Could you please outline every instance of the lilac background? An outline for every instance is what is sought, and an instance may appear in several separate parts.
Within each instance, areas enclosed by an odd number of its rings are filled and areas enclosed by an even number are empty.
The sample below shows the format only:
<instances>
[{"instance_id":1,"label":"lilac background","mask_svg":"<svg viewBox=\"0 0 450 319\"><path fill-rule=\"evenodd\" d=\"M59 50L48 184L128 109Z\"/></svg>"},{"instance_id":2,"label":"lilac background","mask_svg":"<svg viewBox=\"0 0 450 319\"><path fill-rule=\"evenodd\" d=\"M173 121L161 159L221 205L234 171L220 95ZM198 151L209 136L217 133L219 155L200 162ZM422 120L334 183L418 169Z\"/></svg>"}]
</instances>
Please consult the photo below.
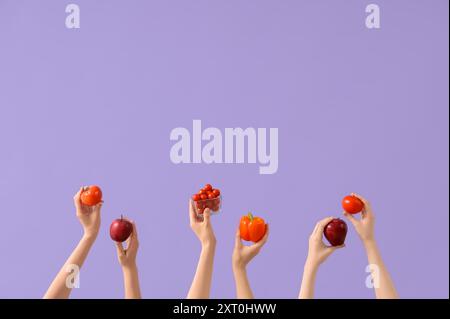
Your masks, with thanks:
<instances>
[{"instance_id":1,"label":"lilac background","mask_svg":"<svg viewBox=\"0 0 450 319\"><path fill-rule=\"evenodd\" d=\"M73 212L72 197L79 185L97 183L105 190L102 231L81 272L81 288L71 293L74 298L122 298L122 276L108 232L109 223L123 213L137 221L140 234L139 267L144 298L184 297L192 280L200 246L188 227L187 196L208 180L221 188L225 196L224 215L212 219L218 241L211 297L235 297L230 264L234 231L240 216L251 209L271 223L271 238L261 254L248 266L252 287L257 297L296 298L307 250L307 238L317 220L329 215L340 215L340 199L353 190L371 199L377 218L376 232L382 253L402 297L449 298L449 214L448 1L373 1L381 6L381 30L368 30L364 25L366 1L223 0L167 1L73 1L81 6L81 30L68 30L64 26L66 1L34 1L0 0L0 192L3 248L0 257L0 298L41 297L80 237L82 231ZM204 127L279 127L279 169L276 175L259 175L256 165L173 165L169 159L169 132L177 126L191 127L193 119L201 119ZM320 269L317 281L317 298L343 297L373 298L373 291L364 287L366 256L354 230L350 228L346 248L334 254Z\"/></svg>"}]
</instances>

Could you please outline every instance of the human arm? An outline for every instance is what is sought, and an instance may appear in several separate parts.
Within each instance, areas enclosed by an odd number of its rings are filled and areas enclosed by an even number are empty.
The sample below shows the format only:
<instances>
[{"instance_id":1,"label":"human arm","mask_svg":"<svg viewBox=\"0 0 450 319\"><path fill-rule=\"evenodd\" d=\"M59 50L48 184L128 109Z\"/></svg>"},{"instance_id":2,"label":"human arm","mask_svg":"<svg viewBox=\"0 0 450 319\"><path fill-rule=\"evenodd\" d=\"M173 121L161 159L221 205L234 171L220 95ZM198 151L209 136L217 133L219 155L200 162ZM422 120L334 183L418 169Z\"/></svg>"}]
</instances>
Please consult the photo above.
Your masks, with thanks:
<instances>
[{"instance_id":1,"label":"human arm","mask_svg":"<svg viewBox=\"0 0 450 319\"><path fill-rule=\"evenodd\" d=\"M320 265L337 249L344 247L344 245L338 246L328 246L323 243L323 231L326 226L334 217L327 217L318 222L315 227L309 238L309 244L308 255L305 263L304 268L300 292L299 295L299 299L310 299L314 298L316 276Z\"/></svg>"},{"instance_id":2,"label":"human arm","mask_svg":"<svg viewBox=\"0 0 450 319\"><path fill-rule=\"evenodd\" d=\"M216 243L216 239L212 227L210 219L210 212L209 208L205 209L204 213L202 218L197 217L192 202L189 203L190 226L191 228L198 238L201 244L201 251L196 270L192 283L187 296L188 299L204 299L209 298L212 278L215 251Z\"/></svg>"},{"instance_id":3,"label":"human arm","mask_svg":"<svg viewBox=\"0 0 450 319\"><path fill-rule=\"evenodd\" d=\"M141 299L141 295L138 271L136 260L139 243L137 229L136 224L132 221L128 220L132 225L132 232L126 242L126 248L124 248L123 244L119 242L116 242L117 253L119 262L122 268L124 284L125 299Z\"/></svg>"},{"instance_id":4,"label":"human arm","mask_svg":"<svg viewBox=\"0 0 450 319\"><path fill-rule=\"evenodd\" d=\"M269 234L269 227L266 223L266 231L264 237L259 241L249 246L245 246L242 242L240 236L240 232L238 227L235 236L235 244L232 259L232 263L233 271L236 287L236 295L238 299L253 299L254 297L250 285L247 274L247 264L259 253L261 249L267 241Z\"/></svg>"},{"instance_id":5,"label":"human arm","mask_svg":"<svg viewBox=\"0 0 450 319\"><path fill-rule=\"evenodd\" d=\"M71 272L78 272L81 268L98 234L100 223L100 213L102 202L94 206L90 207L82 204L80 198L81 194L85 188L81 187L74 197L74 202L76 210L76 214L83 228L83 235L75 249L66 261L52 282L44 296L45 299L64 299L68 298L75 284L71 282L71 278L76 278L78 273L74 274Z\"/></svg>"},{"instance_id":6,"label":"human arm","mask_svg":"<svg viewBox=\"0 0 450 319\"><path fill-rule=\"evenodd\" d=\"M359 219L348 213L344 212L344 216L351 222L358 234L365 248L369 264L371 268L371 273L374 284L375 295L377 299L397 299L398 295L396 289L385 264L383 260L375 238L374 226L375 224L375 218L370 203L363 197L357 194L352 193L351 195L360 199L363 203L364 207L361 213L361 218Z\"/></svg>"}]
</instances>

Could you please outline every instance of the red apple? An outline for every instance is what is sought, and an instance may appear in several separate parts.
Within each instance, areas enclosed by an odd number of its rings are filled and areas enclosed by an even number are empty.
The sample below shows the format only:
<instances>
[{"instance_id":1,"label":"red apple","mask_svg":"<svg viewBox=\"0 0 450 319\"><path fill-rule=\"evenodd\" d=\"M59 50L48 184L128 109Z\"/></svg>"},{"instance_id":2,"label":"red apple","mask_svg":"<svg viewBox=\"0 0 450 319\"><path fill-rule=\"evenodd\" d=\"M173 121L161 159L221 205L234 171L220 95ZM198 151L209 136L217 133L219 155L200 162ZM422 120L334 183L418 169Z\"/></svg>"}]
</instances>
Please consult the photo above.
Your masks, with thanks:
<instances>
[{"instance_id":1,"label":"red apple","mask_svg":"<svg viewBox=\"0 0 450 319\"><path fill-rule=\"evenodd\" d=\"M332 246L339 246L343 244L345 240L347 232L347 224L342 220L338 218L334 219L327 224L324 230L324 233L325 237L329 242Z\"/></svg>"},{"instance_id":2,"label":"red apple","mask_svg":"<svg viewBox=\"0 0 450 319\"><path fill-rule=\"evenodd\" d=\"M117 242L123 242L131 235L133 227L132 224L121 216L121 218L113 221L110 227L110 235L112 239L113 240Z\"/></svg>"}]
</instances>

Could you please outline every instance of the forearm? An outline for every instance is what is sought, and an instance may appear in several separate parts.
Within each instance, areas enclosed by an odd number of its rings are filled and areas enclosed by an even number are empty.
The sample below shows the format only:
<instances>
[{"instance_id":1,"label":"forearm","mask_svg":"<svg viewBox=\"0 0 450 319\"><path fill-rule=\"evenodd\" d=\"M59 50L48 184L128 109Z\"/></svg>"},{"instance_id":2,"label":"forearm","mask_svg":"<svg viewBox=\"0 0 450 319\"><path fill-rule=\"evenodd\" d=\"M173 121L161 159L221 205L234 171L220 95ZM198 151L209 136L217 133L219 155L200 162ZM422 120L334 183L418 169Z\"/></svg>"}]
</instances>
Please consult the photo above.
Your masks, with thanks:
<instances>
[{"instance_id":1,"label":"forearm","mask_svg":"<svg viewBox=\"0 0 450 319\"><path fill-rule=\"evenodd\" d=\"M132 266L123 267L124 286L125 294L125 299L141 299L141 294L138 274L138 270L136 265L132 265Z\"/></svg>"},{"instance_id":2,"label":"forearm","mask_svg":"<svg viewBox=\"0 0 450 319\"><path fill-rule=\"evenodd\" d=\"M80 270L95 240L95 236L88 236L84 235L80 241L75 249L66 261L51 284L44 296L44 298L49 299L64 299L68 298L71 292L72 287L67 281L69 275L73 276L74 275L70 272L76 269ZM80 274L76 274L77 277Z\"/></svg>"},{"instance_id":3,"label":"forearm","mask_svg":"<svg viewBox=\"0 0 450 319\"><path fill-rule=\"evenodd\" d=\"M202 248L199 260L194 278L187 296L188 299L202 299L209 298L212 277L214 256L215 254L215 243L213 244L207 244L202 246Z\"/></svg>"},{"instance_id":4,"label":"forearm","mask_svg":"<svg viewBox=\"0 0 450 319\"><path fill-rule=\"evenodd\" d=\"M375 294L377 299L394 299L399 298L394 285L389 273L383 261L379 250L375 240L366 240L364 243L368 259L369 264L375 266L375 269L372 269L372 278L374 282L374 286ZM377 278L373 277L377 275Z\"/></svg>"},{"instance_id":5,"label":"forearm","mask_svg":"<svg viewBox=\"0 0 450 319\"><path fill-rule=\"evenodd\" d=\"M299 295L299 299L310 299L314 298L315 283L318 266L314 265L308 261L305 264L303 274L300 292Z\"/></svg>"},{"instance_id":6,"label":"forearm","mask_svg":"<svg viewBox=\"0 0 450 319\"><path fill-rule=\"evenodd\" d=\"M245 267L241 266L233 266L233 270L236 288L236 295L238 299L252 299L254 298L248 279L247 273Z\"/></svg>"}]
</instances>

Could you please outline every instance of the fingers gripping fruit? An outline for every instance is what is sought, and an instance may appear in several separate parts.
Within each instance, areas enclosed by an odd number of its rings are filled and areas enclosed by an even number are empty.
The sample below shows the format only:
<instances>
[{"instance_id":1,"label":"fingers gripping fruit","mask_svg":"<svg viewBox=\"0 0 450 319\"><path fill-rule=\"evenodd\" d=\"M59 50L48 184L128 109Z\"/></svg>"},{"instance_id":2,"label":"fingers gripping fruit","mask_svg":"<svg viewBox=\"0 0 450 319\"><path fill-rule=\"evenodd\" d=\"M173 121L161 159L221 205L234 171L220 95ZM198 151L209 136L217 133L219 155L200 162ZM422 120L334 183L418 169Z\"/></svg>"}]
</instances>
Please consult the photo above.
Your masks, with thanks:
<instances>
[{"instance_id":1,"label":"fingers gripping fruit","mask_svg":"<svg viewBox=\"0 0 450 319\"><path fill-rule=\"evenodd\" d=\"M266 230L266 224L263 219L259 217L254 217L251 213L247 213L249 214L241 217L239 229L240 231L240 236L243 240L255 242L256 243L264 237Z\"/></svg>"},{"instance_id":2,"label":"fingers gripping fruit","mask_svg":"<svg viewBox=\"0 0 450 319\"><path fill-rule=\"evenodd\" d=\"M219 189L215 189L211 184L206 184L203 188L199 190L199 192L195 194L191 197L194 202L194 206L198 215L203 214L205 209L208 208L214 213L219 213L221 206L221 194Z\"/></svg>"},{"instance_id":3,"label":"fingers gripping fruit","mask_svg":"<svg viewBox=\"0 0 450 319\"><path fill-rule=\"evenodd\" d=\"M86 188L88 189L83 190L81 194L81 200L82 204L89 206L94 206L100 203L102 199L102 192L100 188L100 187L93 185L88 187Z\"/></svg>"}]
</instances>

